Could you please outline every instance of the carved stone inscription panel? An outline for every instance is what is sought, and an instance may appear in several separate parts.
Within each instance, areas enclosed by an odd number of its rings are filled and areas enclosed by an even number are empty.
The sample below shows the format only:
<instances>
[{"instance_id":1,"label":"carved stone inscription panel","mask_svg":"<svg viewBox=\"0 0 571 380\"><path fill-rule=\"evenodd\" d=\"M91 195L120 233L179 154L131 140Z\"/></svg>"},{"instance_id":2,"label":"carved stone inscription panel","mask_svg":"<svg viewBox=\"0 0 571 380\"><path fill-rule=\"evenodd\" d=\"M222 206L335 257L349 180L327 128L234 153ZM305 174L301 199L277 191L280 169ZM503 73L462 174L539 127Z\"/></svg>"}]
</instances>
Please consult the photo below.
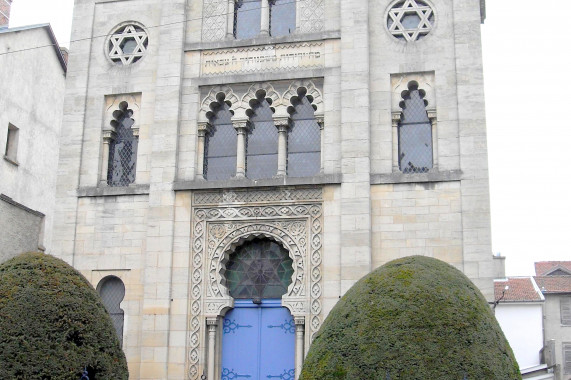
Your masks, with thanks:
<instances>
[{"instance_id":1,"label":"carved stone inscription panel","mask_svg":"<svg viewBox=\"0 0 571 380\"><path fill-rule=\"evenodd\" d=\"M293 261L294 271L291 284L282 299L282 305L288 308L294 317L304 317L307 323L306 348L320 327L322 320L322 267L323 212L321 189L305 189L195 192L193 200L192 223L192 235L189 338L189 379L200 378L205 342L205 319L224 315L234 304L224 283L225 265L231 253L244 242L257 237L264 237L277 241L287 249Z\"/></svg>"}]
</instances>

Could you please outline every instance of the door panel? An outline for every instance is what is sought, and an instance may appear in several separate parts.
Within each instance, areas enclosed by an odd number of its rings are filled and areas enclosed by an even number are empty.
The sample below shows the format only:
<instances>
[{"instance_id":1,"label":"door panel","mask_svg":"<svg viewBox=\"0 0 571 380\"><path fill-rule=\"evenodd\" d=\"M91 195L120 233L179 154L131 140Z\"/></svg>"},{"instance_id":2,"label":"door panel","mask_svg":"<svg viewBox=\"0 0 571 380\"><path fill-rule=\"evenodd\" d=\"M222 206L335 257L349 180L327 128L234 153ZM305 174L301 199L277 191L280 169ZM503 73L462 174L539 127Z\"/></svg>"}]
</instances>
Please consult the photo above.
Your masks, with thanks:
<instances>
[{"instance_id":1,"label":"door panel","mask_svg":"<svg viewBox=\"0 0 571 380\"><path fill-rule=\"evenodd\" d=\"M295 376L294 366L295 336L295 325L292 317L287 308L281 307L281 300L263 300L261 305L253 304L251 300L235 300L235 308L226 314L223 322L222 355L222 380L246 379L255 380L270 379L293 380Z\"/></svg>"}]
</instances>

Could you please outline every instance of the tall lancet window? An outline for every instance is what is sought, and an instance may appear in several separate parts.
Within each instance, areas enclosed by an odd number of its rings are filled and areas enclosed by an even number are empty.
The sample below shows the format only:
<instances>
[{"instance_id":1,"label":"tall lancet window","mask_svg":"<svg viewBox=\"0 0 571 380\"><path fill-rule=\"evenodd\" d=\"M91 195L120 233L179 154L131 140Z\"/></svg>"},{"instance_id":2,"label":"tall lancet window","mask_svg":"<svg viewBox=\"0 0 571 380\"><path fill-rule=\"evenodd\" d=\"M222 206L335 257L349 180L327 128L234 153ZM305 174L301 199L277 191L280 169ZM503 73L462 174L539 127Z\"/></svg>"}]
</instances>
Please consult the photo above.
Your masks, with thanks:
<instances>
[{"instance_id":1,"label":"tall lancet window","mask_svg":"<svg viewBox=\"0 0 571 380\"><path fill-rule=\"evenodd\" d=\"M100 296L106 309L110 315L121 345L123 340L124 316L124 311L119 307L124 298L125 294L125 287L122 281L118 278L114 276L109 276L100 281L98 288Z\"/></svg>"},{"instance_id":2,"label":"tall lancet window","mask_svg":"<svg viewBox=\"0 0 571 380\"><path fill-rule=\"evenodd\" d=\"M237 152L237 134L231 120L232 114L229 106L226 102L214 103L219 105L218 109L213 110L213 114L209 121L210 127L208 134L206 136L205 147L204 174L206 179L211 180L222 180L231 178L236 174Z\"/></svg>"},{"instance_id":3,"label":"tall lancet window","mask_svg":"<svg viewBox=\"0 0 571 380\"><path fill-rule=\"evenodd\" d=\"M401 118L398 128L398 149L399 167L402 172L407 173L424 173L429 171L433 166L432 126L426 110L427 102L424 98L425 94L424 90L418 89L418 84L415 82L410 82L408 91L404 91L402 95L403 100L399 103L402 110Z\"/></svg>"},{"instance_id":4,"label":"tall lancet window","mask_svg":"<svg viewBox=\"0 0 571 380\"><path fill-rule=\"evenodd\" d=\"M109 156L107 180L109 186L127 186L135 181L136 162L137 152L138 140L133 133L132 127L134 123L133 112L129 107L128 102L121 102L118 110L114 111L113 116L114 120L111 123L115 131L115 138L111 141L109 149Z\"/></svg>"},{"instance_id":5,"label":"tall lancet window","mask_svg":"<svg viewBox=\"0 0 571 380\"><path fill-rule=\"evenodd\" d=\"M291 115L292 124L288 135L287 174L291 177L304 177L313 176L319 174L321 165L320 159L321 155L321 131L314 114L314 107L311 103L314 99L310 96L306 96L302 95L294 104L294 111Z\"/></svg>"},{"instance_id":6,"label":"tall lancet window","mask_svg":"<svg viewBox=\"0 0 571 380\"><path fill-rule=\"evenodd\" d=\"M282 36L291 34L295 32L296 24L296 2L291 0L269 0L270 10L270 35L274 37Z\"/></svg>"},{"instance_id":7,"label":"tall lancet window","mask_svg":"<svg viewBox=\"0 0 571 380\"><path fill-rule=\"evenodd\" d=\"M247 137L246 160L246 176L251 179L271 178L277 175L278 153L278 130L275 125L273 119L273 112L270 105L266 99L261 99L253 108L250 118L250 129Z\"/></svg>"},{"instance_id":8,"label":"tall lancet window","mask_svg":"<svg viewBox=\"0 0 571 380\"><path fill-rule=\"evenodd\" d=\"M261 0L236 0L234 7L234 37L237 39L253 38L259 35L261 30L261 24L262 2Z\"/></svg>"}]
</instances>

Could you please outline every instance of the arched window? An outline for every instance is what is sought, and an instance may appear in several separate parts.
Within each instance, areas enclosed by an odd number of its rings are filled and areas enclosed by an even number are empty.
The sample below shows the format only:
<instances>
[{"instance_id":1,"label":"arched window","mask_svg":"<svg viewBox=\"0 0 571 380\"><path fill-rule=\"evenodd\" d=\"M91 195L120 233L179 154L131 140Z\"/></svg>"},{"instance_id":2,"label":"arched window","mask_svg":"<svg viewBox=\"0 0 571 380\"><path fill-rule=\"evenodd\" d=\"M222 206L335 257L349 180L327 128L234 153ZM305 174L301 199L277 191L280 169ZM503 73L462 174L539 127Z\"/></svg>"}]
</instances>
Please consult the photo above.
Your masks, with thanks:
<instances>
[{"instance_id":1,"label":"arched window","mask_svg":"<svg viewBox=\"0 0 571 380\"><path fill-rule=\"evenodd\" d=\"M261 30L262 0L236 0L234 7L234 37L237 39L253 38L259 35Z\"/></svg>"},{"instance_id":2,"label":"arched window","mask_svg":"<svg viewBox=\"0 0 571 380\"><path fill-rule=\"evenodd\" d=\"M118 278L114 276L108 276L101 280L98 286L99 293L105 307L111 317L121 345L123 340L124 312L120 307L120 305L125 295L125 287L122 281Z\"/></svg>"},{"instance_id":3,"label":"arched window","mask_svg":"<svg viewBox=\"0 0 571 380\"><path fill-rule=\"evenodd\" d=\"M128 102L121 102L118 109L114 111L111 123L115 130L114 139L110 142L107 178L107 182L109 186L127 186L135 180L138 139L134 136L132 128L134 123L133 112L129 107Z\"/></svg>"},{"instance_id":4,"label":"arched window","mask_svg":"<svg viewBox=\"0 0 571 380\"><path fill-rule=\"evenodd\" d=\"M242 245L232 254L226 267L225 280L231 296L236 299L272 299L281 298L286 292L292 280L293 270L292 261L286 249L279 244L269 239L256 239Z\"/></svg>"},{"instance_id":5,"label":"arched window","mask_svg":"<svg viewBox=\"0 0 571 380\"><path fill-rule=\"evenodd\" d=\"M418 84L413 81L409 83L408 91L403 91L400 106L402 110L401 118L398 127L398 151L399 167L402 172L407 173L424 173L429 171L433 166L432 126L426 110L427 102L424 98L425 92L418 88Z\"/></svg>"},{"instance_id":6,"label":"arched window","mask_svg":"<svg viewBox=\"0 0 571 380\"><path fill-rule=\"evenodd\" d=\"M204 174L205 178L209 180L221 180L228 179L235 175L236 171L237 141L237 136L236 131L232 124L230 107L226 102L222 101L219 106L218 109L214 110L213 115L210 119L210 130L206 137L205 145Z\"/></svg>"},{"instance_id":7,"label":"arched window","mask_svg":"<svg viewBox=\"0 0 571 380\"><path fill-rule=\"evenodd\" d=\"M313 99L309 96L302 95L294 105L294 111L291 115L292 124L288 136L287 173L289 177L307 177L319 174L321 165L321 134L320 127L315 118L313 105L310 103Z\"/></svg>"},{"instance_id":8,"label":"arched window","mask_svg":"<svg viewBox=\"0 0 571 380\"><path fill-rule=\"evenodd\" d=\"M294 33L296 26L296 2L291 0L269 0L270 10L270 35L274 37L288 35Z\"/></svg>"},{"instance_id":9,"label":"arched window","mask_svg":"<svg viewBox=\"0 0 571 380\"><path fill-rule=\"evenodd\" d=\"M278 132L273 120L273 112L270 105L266 99L261 99L253 108L250 118L250 129L247 137L246 158L246 176L251 179L272 178L277 174L278 154Z\"/></svg>"}]
</instances>

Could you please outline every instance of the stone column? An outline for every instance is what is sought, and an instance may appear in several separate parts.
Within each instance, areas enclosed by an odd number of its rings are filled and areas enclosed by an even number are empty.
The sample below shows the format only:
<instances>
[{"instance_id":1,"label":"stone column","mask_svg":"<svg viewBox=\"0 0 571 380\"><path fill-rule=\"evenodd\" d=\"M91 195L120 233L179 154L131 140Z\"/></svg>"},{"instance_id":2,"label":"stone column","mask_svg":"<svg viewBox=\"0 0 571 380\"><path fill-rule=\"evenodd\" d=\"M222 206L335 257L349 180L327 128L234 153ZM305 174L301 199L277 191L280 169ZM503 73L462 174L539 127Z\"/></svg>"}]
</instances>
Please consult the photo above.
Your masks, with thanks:
<instances>
[{"instance_id":1,"label":"stone column","mask_svg":"<svg viewBox=\"0 0 571 380\"><path fill-rule=\"evenodd\" d=\"M204 166L205 144L205 140L206 134L210 132L210 125L206 122L198 122L198 131L197 162L197 173L196 175L197 179L204 179Z\"/></svg>"},{"instance_id":2,"label":"stone column","mask_svg":"<svg viewBox=\"0 0 571 380\"><path fill-rule=\"evenodd\" d=\"M100 186L107 186L107 180L109 160L110 146L111 142L115 140L117 134L112 130L103 130L103 142L102 161L100 177Z\"/></svg>"},{"instance_id":3,"label":"stone column","mask_svg":"<svg viewBox=\"0 0 571 380\"><path fill-rule=\"evenodd\" d=\"M229 39L234 39L234 22L235 4L235 0L228 0L227 11L227 29L226 38Z\"/></svg>"},{"instance_id":4,"label":"stone column","mask_svg":"<svg viewBox=\"0 0 571 380\"><path fill-rule=\"evenodd\" d=\"M270 32L270 6L269 4L270 0L261 0L261 26L260 35L263 36L269 36Z\"/></svg>"},{"instance_id":5,"label":"stone column","mask_svg":"<svg viewBox=\"0 0 571 380\"><path fill-rule=\"evenodd\" d=\"M427 114L431 124L432 144L433 169L438 171L438 149L437 126L437 115L436 110L427 110Z\"/></svg>"},{"instance_id":6,"label":"stone column","mask_svg":"<svg viewBox=\"0 0 571 380\"><path fill-rule=\"evenodd\" d=\"M239 121L237 122L233 122L233 125L237 132L237 155L236 174L236 178L245 178L246 174L246 135L248 131L249 127L249 121Z\"/></svg>"},{"instance_id":7,"label":"stone column","mask_svg":"<svg viewBox=\"0 0 571 380\"><path fill-rule=\"evenodd\" d=\"M295 323L296 336L295 349L295 379L298 379L301 373L302 366L304 357L304 348L305 326L305 317L294 317Z\"/></svg>"},{"instance_id":8,"label":"stone column","mask_svg":"<svg viewBox=\"0 0 571 380\"><path fill-rule=\"evenodd\" d=\"M324 150L325 146L324 131L324 116L320 115L321 116L316 116L316 120L319 126L320 130L320 173L324 174Z\"/></svg>"},{"instance_id":9,"label":"stone column","mask_svg":"<svg viewBox=\"0 0 571 380\"><path fill-rule=\"evenodd\" d=\"M398 153L399 149L398 134L398 125L401 120L401 111L392 112L392 133L393 137L392 142L392 171L397 172L400 170L399 165L399 160Z\"/></svg>"},{"instance_id":10,"label":"stone column","mask_svg":"<svg viewBox=\"0 0 571 380\"><path fill-rule=\"evenodd\" d=\"M218 317L207 317L208 335L208 346L207 369L208 373L207 379L211 380L215 378L215 364L216 342L216 333L218 322Z\"/></svg>"},{"instance_id":11,"label":"stone column","mask_svg":"<svg viewBox=\"0 0 571 380\"><path fill-rule=\"evenodd\" d=\"M277 176L282 177L286 176L287 172L287 142L288 132L290 124L289 122L289 118L277 118L273 120L278 132L278 159Z\"/></svg>"}]
</instances>

